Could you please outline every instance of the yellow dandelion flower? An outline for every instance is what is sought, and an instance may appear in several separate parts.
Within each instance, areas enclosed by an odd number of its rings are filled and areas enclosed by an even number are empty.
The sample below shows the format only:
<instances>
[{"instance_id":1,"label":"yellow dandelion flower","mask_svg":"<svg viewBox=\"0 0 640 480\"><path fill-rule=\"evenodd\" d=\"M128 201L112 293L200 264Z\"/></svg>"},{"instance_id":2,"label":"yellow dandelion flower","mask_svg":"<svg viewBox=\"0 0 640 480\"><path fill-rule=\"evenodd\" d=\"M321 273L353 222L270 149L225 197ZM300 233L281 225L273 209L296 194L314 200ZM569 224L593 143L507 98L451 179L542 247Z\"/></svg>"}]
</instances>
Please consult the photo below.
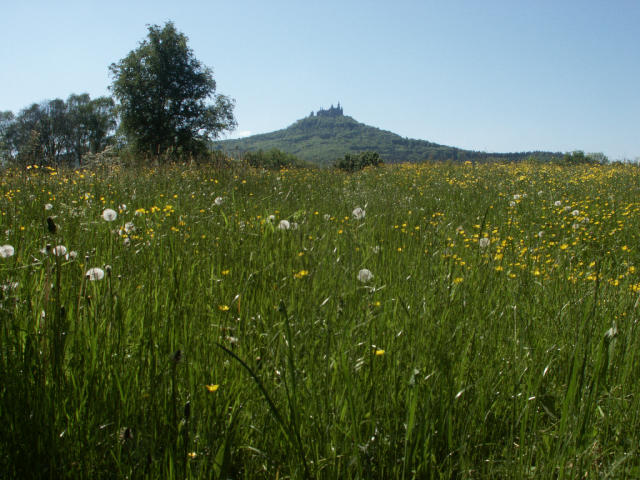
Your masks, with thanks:
<instances>
[{"instance_id":1,"label":"yellow dandelion flower","mask_svg":"<svg viewBox=\"0 0 640 480\"><path fill-rule=\"evenodd\" d=\"M205 385L206 390L211 393L215 393L219 388L219 384L207 384L209 385Z\"/></svg>"},{"instance_id":2,"label":"yellow dandelion flower","mask_svg":"<svg viewBox=\"0 0 640 480\"><path fill-rule=\"evenodd\" d=\"M385 350L383 349L376 348L374 352L375 355L378 356L383 356L385 354Z\"/></svg>"},{"instance_id":3,"label":"yellow dandelion flower","mask_svg":"<svg viewBox=\"0 0 640 480\"><path fill-rule=\"evenodd\" d=\"M224 312L229 310L231 308L227 305L219 305L218 308L219 310Z\"/></svg>"}]
</instances>

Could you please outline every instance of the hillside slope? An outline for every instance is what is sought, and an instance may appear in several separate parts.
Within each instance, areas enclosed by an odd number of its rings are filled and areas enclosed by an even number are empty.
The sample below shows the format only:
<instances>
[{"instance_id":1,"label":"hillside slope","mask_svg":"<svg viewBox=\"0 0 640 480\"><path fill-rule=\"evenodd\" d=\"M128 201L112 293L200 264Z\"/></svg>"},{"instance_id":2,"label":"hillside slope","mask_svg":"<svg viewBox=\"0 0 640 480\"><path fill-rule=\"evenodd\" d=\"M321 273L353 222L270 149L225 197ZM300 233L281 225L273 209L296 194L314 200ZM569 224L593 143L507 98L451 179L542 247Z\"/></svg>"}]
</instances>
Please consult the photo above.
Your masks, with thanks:
<instances>
[{"instance_id":1,"label":"hillside slope","mask_svg":"<svg viewBox=\"0 0 640 480\"><path fill-rule=\"evenodd\" d=\"M332 110L323 110L297 121L287 128L264 134L255 135L243 138L216 142L213 148L225 151L233 155L239 155L246 151L269 150L275 148L295 155L301 159L322 166L329 165L346 154L370 150L378 152L385 163L416 162L431 160L443 160L463 161L467 160L482 161L491 159L514 160L521 160L533 155L543 160L550 160L554 154L547 152L499 153L476 152L438 144L427 141L404 138L396 134L357 122L352 117L342 115L342 109L336 110L332 106Z\"/></svg>"}]
</instances>

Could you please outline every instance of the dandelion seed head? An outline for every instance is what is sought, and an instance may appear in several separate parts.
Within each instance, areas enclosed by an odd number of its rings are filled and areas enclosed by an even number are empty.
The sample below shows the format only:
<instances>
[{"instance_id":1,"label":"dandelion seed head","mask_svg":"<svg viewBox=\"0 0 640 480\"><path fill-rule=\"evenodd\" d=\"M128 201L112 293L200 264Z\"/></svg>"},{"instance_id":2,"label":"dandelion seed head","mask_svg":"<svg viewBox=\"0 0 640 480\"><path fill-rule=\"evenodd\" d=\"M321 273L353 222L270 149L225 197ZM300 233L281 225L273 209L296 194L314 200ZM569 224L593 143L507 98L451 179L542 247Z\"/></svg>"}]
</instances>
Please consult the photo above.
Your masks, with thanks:
<instances>
[{"instance_id":1,"label":"dandelion seed head","mask_svg":"<svg viewBox=\"0 0 640 480\"><path fill-rule=\"evenodd\" d=\"M361 269L358 273L357 278L360 282L365 283L367 283L373 279L373 275L371 271L365 268L366 269Z\"/></svg>"},{"instance_id":2,"label":"dandelion seed head","mask_svg":"<svg viewBox=\"0 0 640 480\"><path fill-rule=\"evenodd\" d=\"M44 209L47 211L51 210L53 209L53 205L50 203L48 203L44 205Z\"/></svg>"},{"instance_id":3,"label":"dandelion seed head","mask_svg":"<svg viewBox=\"0 0 640 480\"><path fill-rule=\"evenodd\" d=\"M106 208L102 213L102 218L106 221L110 222L115 220L117 217L117 213L114 209Z\"/></svg>"},{"instance_id":4,"label":"dandelion seed head","mask_svg":"<svg viewBox=\"0 0 640 480\"><path fill-rule=\"evenodd\" d=\"M97 267L93 267L86 272L85 276L88 280L93 281L98 281L103 279L105 275L105 273L102 269Z\"/></svg>"},{"instance_id":5,"label":"dandelion seed head","mask_svg":"<svg viewBox=\"0 0 640 480\"><path fill-rule=\"evenodd\" d=\"M15 251L13 246L8 244L0 246L0 258L8 258L12 256L13 256Z\"/></svg>"},{"instance_id":6,"label":"dandelion seed head","mask_svg":"<svg viewBox=\"0 0 640 480\"><path fill-rule=\"evenodd\" d=\"M366 211L360 207L356 207L352 212L352 216L357 220L359 220L364 219L366 215Z\"/></svg>"},{"instance_id":7,"label":"dandelion seed head","mask_svg":"<svg viewBox=\"0 0 640 480\"><path fill-rule=\"evenodd\" d=\"M277 227L277 229L282 230L289 230L291 227L290 223L288 220L284 220L284 219L280 221Z\"/></svg>"},{"instance_id":8,"label":"dandelion seed head","mask_svg":"<svg viewBox=\"0 0 640 480\"><path fill-rule=\"evenodd\" d=\"M562 205L562 202L558 200L554 202L554 206L559 207Z\"/></svg>"},{"instance_id":9,"label":"dandelion seed head","mask_svg":"<svg viewBox=\"0 0 640 480\"><path fill-rule=\"evenodd\" d=\"M53 255L54 255L58 257L65 256L67 253L67 248L63 245L58 245L54 247L52 251Z\"/></svg>"},{"instance_id":10,"label":"dandelion seed head","mask_svg":"<svg viewBox=\"0 0 640 480\"><path fill-rule=\"evenodd\" d=\"M214 204L217 206L221 206L224 202L224 201L223 197L219 196L214 199Z\"/></svg>"},{"instance_id":11,"label":"dandelion seed head","mask_svg":"<svg viewBox=\"0 0 640 480\"><path fill-rule=\"evenodd\" d=\"M484 238L480 238L478 243L480 248L487 248L490 244L490 239L487 237L482 237Z\"/></svg>"}]
</instances>

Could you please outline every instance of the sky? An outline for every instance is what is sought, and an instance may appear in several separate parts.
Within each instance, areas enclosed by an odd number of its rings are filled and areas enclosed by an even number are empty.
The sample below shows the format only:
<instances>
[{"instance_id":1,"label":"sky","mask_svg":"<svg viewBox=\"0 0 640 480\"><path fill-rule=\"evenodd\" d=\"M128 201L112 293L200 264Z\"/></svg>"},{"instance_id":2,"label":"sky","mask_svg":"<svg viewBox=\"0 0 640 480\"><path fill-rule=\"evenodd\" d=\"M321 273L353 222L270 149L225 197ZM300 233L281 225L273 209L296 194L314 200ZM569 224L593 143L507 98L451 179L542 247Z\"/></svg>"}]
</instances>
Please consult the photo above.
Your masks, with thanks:
<instances>
[{"instance_id":1,"label":"sky","mask_svg":"<svg viewBox=\"0 0 640 480\"><path fill-rule=\"evenodd\" d=\"M326 0L321 2L266 0L192 1L188 0L34 1L1 0L0 31L0 110L17 112L33 103L87 92L93 97L110 94L109 65L122 59L147 36L147 25L163 25L170 20L187 38L196 58L213 70L218 92L235 99L238 128L228 138L280 130L312 112L341 102L345 114L361 122L408 137L474 150L493 152L529 151L533 150L603 152L612 160L640 158L640 0L451 0L429 1Z\"/></svg>"}]
</instances>

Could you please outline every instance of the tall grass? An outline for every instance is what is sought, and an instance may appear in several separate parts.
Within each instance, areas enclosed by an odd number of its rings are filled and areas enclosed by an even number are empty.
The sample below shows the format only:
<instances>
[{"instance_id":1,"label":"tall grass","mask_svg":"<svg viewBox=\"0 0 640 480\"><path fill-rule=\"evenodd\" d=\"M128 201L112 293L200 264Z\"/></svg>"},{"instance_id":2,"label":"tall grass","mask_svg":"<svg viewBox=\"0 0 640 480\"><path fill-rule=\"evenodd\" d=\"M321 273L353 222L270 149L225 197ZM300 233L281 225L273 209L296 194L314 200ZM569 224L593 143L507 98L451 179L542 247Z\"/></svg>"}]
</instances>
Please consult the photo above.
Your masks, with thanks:
<instances>
[{"instance_id":1,"label":"tall grass","mask_svg":"<svg viewBox=\"0 0 640 480\"><path fill-rule=\"evenodd\" d=\"M589 477L634 478L640 477L639 360L640 229L639 172L635 166L469 165L427 164L384 167L352 175L306 170L265 171L178 167L61 171L37 169L5 172L1 180L0 232L16 252L0 261L0 470L6 478L564 478ZM85 275L94 266L106 272L102 280L92 280ZM118 211L118 218L108 223L101 215L106 207ZM366 267L374 278L359 282L358 272ZM364 219L351 214L357 206L365 210ZM71 256L53 255L62 244ZM56 224L55 234L48 227L47 216Z\"/></svg>"}]
</instances>

